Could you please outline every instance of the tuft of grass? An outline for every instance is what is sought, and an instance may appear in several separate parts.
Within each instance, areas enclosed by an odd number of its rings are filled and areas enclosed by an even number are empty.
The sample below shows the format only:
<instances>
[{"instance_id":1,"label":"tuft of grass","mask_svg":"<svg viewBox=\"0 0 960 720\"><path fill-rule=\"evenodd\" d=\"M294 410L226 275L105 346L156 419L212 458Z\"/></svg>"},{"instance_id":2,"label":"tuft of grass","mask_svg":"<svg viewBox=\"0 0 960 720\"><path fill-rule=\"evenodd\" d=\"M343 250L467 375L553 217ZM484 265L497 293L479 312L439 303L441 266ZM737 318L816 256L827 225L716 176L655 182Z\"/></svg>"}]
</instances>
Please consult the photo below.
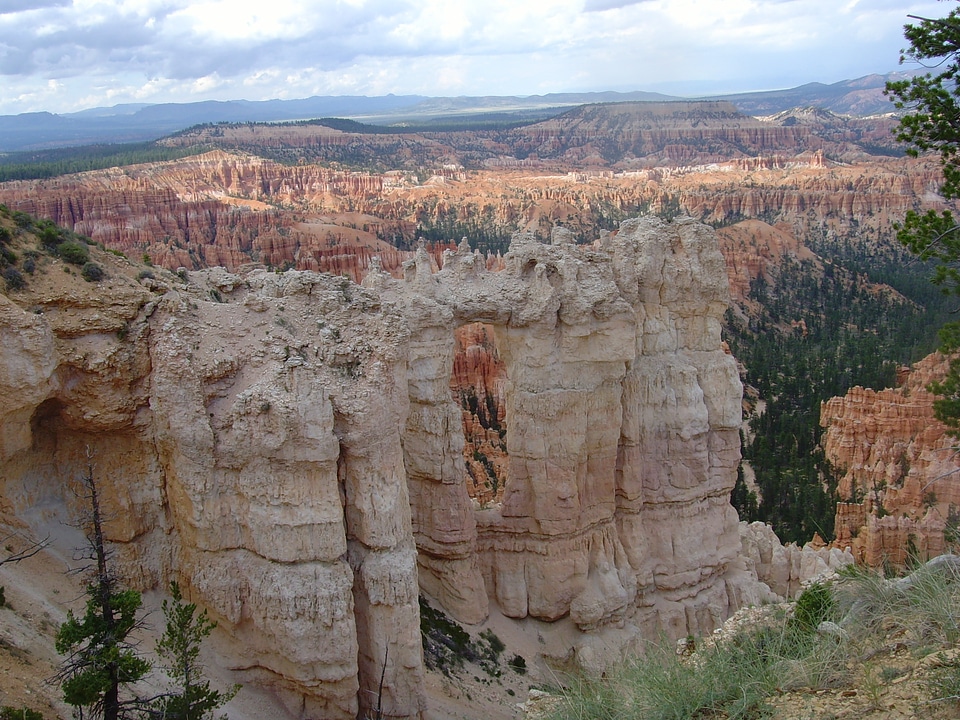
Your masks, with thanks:
<instances>
[{"instance_id":1,"label":"tuft of grass","mask_svg":"<svg viewBox=\"0 0 960 720\"><path fill-rule=\"evenodd\" d=\"M767 698L779 691L846 687L853 680L848 670L890 647L891 638L908 646L917 655L952 647L940 657L926 676L929 704L951 703L960 709L960 657L955 650L960 639L960 557L941 556L901 579L889 580L871 570L848 569L835 585L812 585L799 597L791 614L767 613L763 620L713 642L698 643L696 652L688 656L677 655L674 644L665 639L647 646L644 656L610 670L604 678L569 678L550 720L620 720L627 717L648 720L702 720L706 718L747 719L764 715ZM865 668L860 687L873 707L881 707L886 684L902 670L871 665Z\"/></svg>"},{"instance_id":2,"label":"tuft of grass","mask_svg":"<svg viewBox=\"0 0 960 720\"><path fill-rule=\"evenodd\" d=\"M646 720L690 720L694 718L721 717L731 720L752 718L766 711L766 698L786 684L805 685L817 682L827 653L821 645L836 646L836 640L800 630L782 617L776 623L743 629L730 638L702 648L690 658L678 657L672 643L665 638L648 646L644 655L600 679L575 678L563 694L563 700L551 720L613 720L623 718L642 718Z\"/></svg>"},{"instance_id":3,"label":"tuft of grass","mask_svg":"<svg viewBox=\"0 0 960 720\"><path fill-rule=\"evenodd\" d=\"M945 648L955 648L960 640L960 558L945 554L918 568L907 577L889 581L879 573L861 568L852 568L846 571L837 592L838 602L847 609L844 624L849 633L860 638L865 651L883 644L885 638L894 636L908 647L915 656L924 656ZM954 656L935 664L926 681L929 704L951 703L960 709L960 657Z\"/></svg>"}]
</instances>

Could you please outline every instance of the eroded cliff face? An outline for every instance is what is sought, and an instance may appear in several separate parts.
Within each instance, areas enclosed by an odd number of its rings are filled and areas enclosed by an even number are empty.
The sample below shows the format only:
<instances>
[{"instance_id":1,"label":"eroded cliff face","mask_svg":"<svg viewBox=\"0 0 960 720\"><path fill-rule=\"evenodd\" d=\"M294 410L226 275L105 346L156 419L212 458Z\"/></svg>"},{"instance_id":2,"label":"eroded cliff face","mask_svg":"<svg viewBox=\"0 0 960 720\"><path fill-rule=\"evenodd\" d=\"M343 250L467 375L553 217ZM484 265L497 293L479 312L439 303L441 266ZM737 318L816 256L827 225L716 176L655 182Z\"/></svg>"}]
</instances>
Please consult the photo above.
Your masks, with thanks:
<instances>
[{"instance_id":1,"label":"eroded cliff face","mask_svg":"<svg viewBox=\"0 0 960 720\"><path fill-rule=\"evenodd\" d=\"M506 616L554 620L568 615L582 631L630 622L636 631L706 632L737 603L737 585L731 582L739 549L735 515L727 501L739 459L740 385L734 360L720 348L720 322L728 300L723 261L711 230L694 222L645 220L625 222L619 232L586 249L574 245L568 233L556 232L551 246L517 235L501 272L487 272L482 258L464 247L445 256L443 270L434 273L428 255L421 251L402 282L378 273L364 281L402 306L410 328L410 407L404 443L423 586L461 619L473 623L484 617L491 599ZM492 325L506 372L506 426L507 470L502 502L474 513L464 482L462 415L449 390L457 328L476 321Z\"/></svg>"},{"instance_id":2,"label":"eroded cliff face","mask_svg":"<svg viewBox=\"0 0 960 720\"><path fill-rule=\"evenodd\" d=\"M707 633L741 604L765 595L742 559L737 517L728 500L738 467L741 389L735 362L721 347L720 324L729 299L724 263L713 230L692 221L630 220L592 246L575 246L569 233L555 232L552 245L517 235L498 273L465 247L444 254L442 269L421 249L399 279L375 267L362 284L309 272L231 274L223 269L139 279L134 264L103 252L108 279L99 283L71 282L58 261L46 257L24 291L0 297L0 437L3 507L41 525L68 516L76 500L68 490L91 452L111 520L107 528L125 578L144 588L177 578L192 598L209 607L239 642L232 665L251 679L273 685L300 718L351 718L373 709L385 657L383 717L419 718L425 707L417 598L419 585L462 622L479 623L494 604L506 615L565 624L574 662L595 670L645 636ZM451 393L457 329L480 321L491 329L505 372L497 418L505 447L502 495L477 503L468 492L462 403Z\"/></svg>"},{"instance_id":3,"label":"eroded cliff face","mask_svg":"<svg viewBox=\"0 0 960 720\"><path fill-rule=\"evenodd\" d=\"M396 172L379 175L334 170L316 165L288 166L246 154L215 151L177 161L107 170L38 181L0 183L0 201L13 209L45 217L136 258L148 253L154 263L169 269L223 266L235 272L248 263L344 274L359 282L377 256L383 269L399 276L410 254L397 248L412 246L418 227L449 227L453 221L482 228L487 235L507 236L518 228L546 236L557 223L592 238L600 227L612 227L611 219L646 211L654 213L680 210L709 222L728 224L743 219L760 218L790 225L798 238L813 230L849 236L857 242L887 244L890 225L908 210L948 208L936 192L942 180L938 162L929 158L873 159L839 165L826 163L820 154L782 160L771 154L731 161L742 152L728 148L727 162L689 167L659 167L630 171L588 170L580 163L575 172L547 175L541 170L476 171L447 177L442 173L422 183L413 174ZM287 139L279 127L276 142Z\"/></svg>"},{"instance_id":4,"label":"eroded cliff face","mask_svg":"<svg viewBox=\"0 0 960 720\"><path fill-rule=\"evenodd\" d=\"M424 705L417 600L417 572L400 437L407 409L404 353L407 337L402 319L369 293L343 280L306 273L255 273L241 278L213 270L186 284L145 280L157 292L123 279L123 261L105 256L111 281L54 288L58 262L31 281L22 308L1 297L4 341L0 377L3 436L4 495L19 513L40 514L74 502L69 489L91 453L123 575L142 588L176 579L230 628L243 648L231 664L278 689L296 715L313 718L352 718L368 707L385 654L392 658L385 680L384 706L388 717L419 717Z\"/></svg>"},{"instance_id":5,"label":"eroded cliff face","mask_svg":"<svg viewBox=\"0 0 960 720\"><path fill-rule=\"evenodd\" d=\"M946 427L933 417L933 396L925 387L932 381L944 378L949 361L937 353L915 364L908 372L901 373L899 387L878 391L854 387L843 397L832 398L821 407L821 424L825 429L823 444L827 459L838 470L839 478L835 546L850 547L858 560L877 568L887 562L903 567L913 554L924 560L945 551L944 531L949 519L955 526L960 499L960 461L955 450L956 440L946 434Z\"/></svg>"}]
</instances>

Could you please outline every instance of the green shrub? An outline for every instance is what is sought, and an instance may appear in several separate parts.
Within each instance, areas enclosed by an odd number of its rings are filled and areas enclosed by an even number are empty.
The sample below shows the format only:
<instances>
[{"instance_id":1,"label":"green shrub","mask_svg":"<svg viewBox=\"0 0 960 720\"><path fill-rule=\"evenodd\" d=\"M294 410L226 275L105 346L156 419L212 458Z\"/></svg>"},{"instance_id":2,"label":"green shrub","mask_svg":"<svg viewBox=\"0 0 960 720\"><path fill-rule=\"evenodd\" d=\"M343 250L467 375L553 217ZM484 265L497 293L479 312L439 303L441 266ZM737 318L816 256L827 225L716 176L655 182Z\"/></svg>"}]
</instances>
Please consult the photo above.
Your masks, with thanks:
<instances>
[{"instance_id":1,"label":"green shrub","mask_svg":"<svg viewBox=\"0 0 960 720\"><path fill-rule=\"evenodd\" d=\"M18 228L26 230L32 227L34 222L33 217L26 213L19 211L13 211L13 219Z\"/></svg>"},{"instance_id":2,"label":"green shrub","mask_svg":"<svg viewBox=\"0 0 960 720\"><path fill-rule=\"evenodd\" d=\"M487 641L490 649L494 656L499 656L505 648L505 645L501 639L496 635L492 629L487 629L480 632L480 637Z\"/></svg>"},{"instance_id":3,"label":"green shrub","mask_svg":"<svg viewBox=\"0 0 960 720\"><path fill-rule=\"evenodd\" d=\"M12 236L8 228L4 227L0 227L0 245L5 244L11 240Z\"/></svg>"},{"instance_id":4,"label":"green shrub","mask_svg":"<svg viewBox=\"0 0 960 720\"><path fill-rule=\"evenodd\" d=\"M64 261L74 265L82 266L89 262L89 249L87 245L77 241L69 240L58 244L57 252Z\"/></svg>"},{"instance_id":5,"label":"green shrub","mask_svg":"<svg viewBox=\"0 0 960 720\"><path fill-rule=\"evenodd\" d=\"M154 273L148 269L142 269L138 274L138 279L154 279L155 277Z\"/></svg>"},{"instance_id":6,"label":"green shrub","mask_svg":"<svg viewBox=\"0 0 960 720\"><path fill-rule=\"evenodd\" d=\"M830 588L820 583L814 583L804 590L796 601L793 621L800 630L808 632L815 631L821 622L830 619L833 615L836 603Z\"/></svg>"},{"instance_id":7,"label":"green shrub","mask_svg":"<svg viewBox=\"0 0 960 720\"><path fill-rule=\"evenodd\" d=\"M96 282L102 280L105 275L104 271L101 266L94 262L86 262L83 266L81 273L84 279L89 282Z\"/></svg>"},{"instance_id":8,"label":"green shrub","mask_svg":"<svg viewBox=\"0 0 960 720\"><path fill-rule=\"evenodd\" d=\"M450 619L441 611L430 607L421 595L420 600L421 633L425 664L431 669L438 669L448 676L451 670L462 667L465 660L473 662L479 659L479 654L468 633L458 624Z\"/></svg>"},{"instance_id":9,"label":"green shrub","mask_svg":"<svg viewBox=\"0 0 960 720\"><path fill-rule=\"evenodd\" d=\"M3 706L0 710L0 720L44 720L41 713L25 707L17 708L10 706Z\"/></svg>"},{"instance_id":10,"label":"green shrub","mask_svg":"<svg viewBox=\"0 0 960 720\"><path fill-rule=\"evenodd\" d=\"M509 666L520 675L525 675L527 671L526 659L518 654L513 656L508 662Z\"/></svg>"},{"instance_id":11,"label":"green shrub","mask_svg":"<svg viewBox=\"0 0 960 720\"><path fill-rule=\"evenodd\" d=\"M6 603L5 596L5 588L4 586L0 586L0 607L5 607Z\"/></svg>"},{"instance_id":12,"label":"green shrub","mask_svg":"<svg viewBox=\"0 0 960 720\"><path fill-rule=\"evenodd\" d=\"M61 230L54 225L49 224L37 229L41 242L45 248L54 253L59 245L67 240Z\"/></svg>"},{"instance_id":13,"label":"green shrub","mask_svg":"<svg viewBox=\"0 0 960 720\"><path fill-rule=\"evenodd\" d=\"M21 290L25 285L25 281L21 273L16 268L11 266L4 269L3 274L2 275L8 290Z\"/></svg>"}]
</instances>

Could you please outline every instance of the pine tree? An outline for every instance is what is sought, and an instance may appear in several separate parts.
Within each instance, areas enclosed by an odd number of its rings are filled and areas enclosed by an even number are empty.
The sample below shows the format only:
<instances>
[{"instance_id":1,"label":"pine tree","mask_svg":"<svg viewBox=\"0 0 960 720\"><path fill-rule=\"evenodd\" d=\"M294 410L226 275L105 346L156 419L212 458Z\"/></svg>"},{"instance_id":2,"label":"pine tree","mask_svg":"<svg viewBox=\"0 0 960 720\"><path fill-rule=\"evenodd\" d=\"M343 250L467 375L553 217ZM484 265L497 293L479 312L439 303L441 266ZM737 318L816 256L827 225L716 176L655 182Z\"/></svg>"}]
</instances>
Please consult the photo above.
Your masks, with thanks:
<instances>
[{"instance_id":1,"label":"pine tree","mask_svg":"<svg viewBox=\"0 0 960 720\"><path fill-rule=\"evenodd\" d=\"M105 544L97 485L91 463L82 481L85 493L84 498L90 505L90 514L85 529L89 543L90 559L95 561L94 576L86 588L87 600L85 614L79 619L71 610L56 636L56 648L59 653L67 656L58 673L65 702L80 709L82 718L83 708L90 708L95 716L108 720L116 720L127 715L128 704L120 699L120 687L135 682L150 670L150 664L136 654L128 639L131 632L139 626L137 614L141 606L141 596L137 591L120 588L118 580L109 567L109 556Z\"/></svg>"},{"instance_id":2,"label":"pine tree","mask_svg":"<svg viewBox=\"0 0 960 720\"><path fill-rule=\"evenodd\" d=\"M887 84L886 92L892 96L896 108L910 111L902 117L897 128L897 139L909 145L907 153L914 156L931 151L939 155L944 178L939 192L945 200L960 200L960 10L954 9L944 18L911 17L919 23L905 25L905 36L911 46L902 52L901 63L911 61L938 71ZM910 212L898 230L898 239L921 258L934 260L938 263L932 281L951 295L960 295L960 225L950 211ZM930 390L941 396L934 404L935 415L951 429L951 434L960 437L960 358L951 363L949 374L943 382L932 384ZM952 322L941 332L942 350L949 353L960 349L960 323Z\"/></svg>"},{"instance_id":3,"label":"pine tree","mask_svg":"<svg viewBox=\"0 0 960 720\"><path fill-rule=\"evenodd\" d=\"M161 696L154 703L151 715L169 720L199 720L213 716L213 712L231 699L240 687L235 686L226 692L211 690L209 681L203 680L203 667L199 659L200 645L217 625L208 618L206 609L197 614L197 604L185 603L179 585L173 581L170 586L171 601L165 600L162 605L166 622L165 631L156 644L157 654L167 665L167 669L176 686L176 691Z\"/></svg>"}]
</instances>

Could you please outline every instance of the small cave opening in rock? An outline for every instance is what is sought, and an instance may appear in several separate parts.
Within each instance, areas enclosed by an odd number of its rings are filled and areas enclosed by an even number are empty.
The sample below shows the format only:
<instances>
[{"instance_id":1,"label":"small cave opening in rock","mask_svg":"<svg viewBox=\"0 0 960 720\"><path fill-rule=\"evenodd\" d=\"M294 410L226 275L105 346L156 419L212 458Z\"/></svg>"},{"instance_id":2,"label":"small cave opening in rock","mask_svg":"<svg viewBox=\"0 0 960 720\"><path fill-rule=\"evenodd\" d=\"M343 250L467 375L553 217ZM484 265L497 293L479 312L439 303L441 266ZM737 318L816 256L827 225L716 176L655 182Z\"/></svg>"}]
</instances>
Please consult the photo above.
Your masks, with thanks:
<instances>
[{"instance_id":1,"label":"small cave opening in rock","mask_svg":"<svg viewBox=\"0 0 960 720\"><path fill-rule=\"evenodd\" d=\"M508 467L506 393L507 378L505 365L498 350L494 326L483 323L470 323L455 330L455 349L450 385L454 400L461 409L465 441L463 454L466 468L466 485L469 496L482 507L501 502L507 480Z\"/></svg>"},{"instance_id":2,"label":"small cave opening in rock","mask_svg":"<svg viewBox=\"0 0 960 720\"><path fill-rule=\"evenodd\" d=\"M30 421L32 444L32 451L51 460L57 449L57 439L65 433L62 415L65 406L61 401L55 398L48 398L35 409Z\"/></svg>"}]
</instances>

